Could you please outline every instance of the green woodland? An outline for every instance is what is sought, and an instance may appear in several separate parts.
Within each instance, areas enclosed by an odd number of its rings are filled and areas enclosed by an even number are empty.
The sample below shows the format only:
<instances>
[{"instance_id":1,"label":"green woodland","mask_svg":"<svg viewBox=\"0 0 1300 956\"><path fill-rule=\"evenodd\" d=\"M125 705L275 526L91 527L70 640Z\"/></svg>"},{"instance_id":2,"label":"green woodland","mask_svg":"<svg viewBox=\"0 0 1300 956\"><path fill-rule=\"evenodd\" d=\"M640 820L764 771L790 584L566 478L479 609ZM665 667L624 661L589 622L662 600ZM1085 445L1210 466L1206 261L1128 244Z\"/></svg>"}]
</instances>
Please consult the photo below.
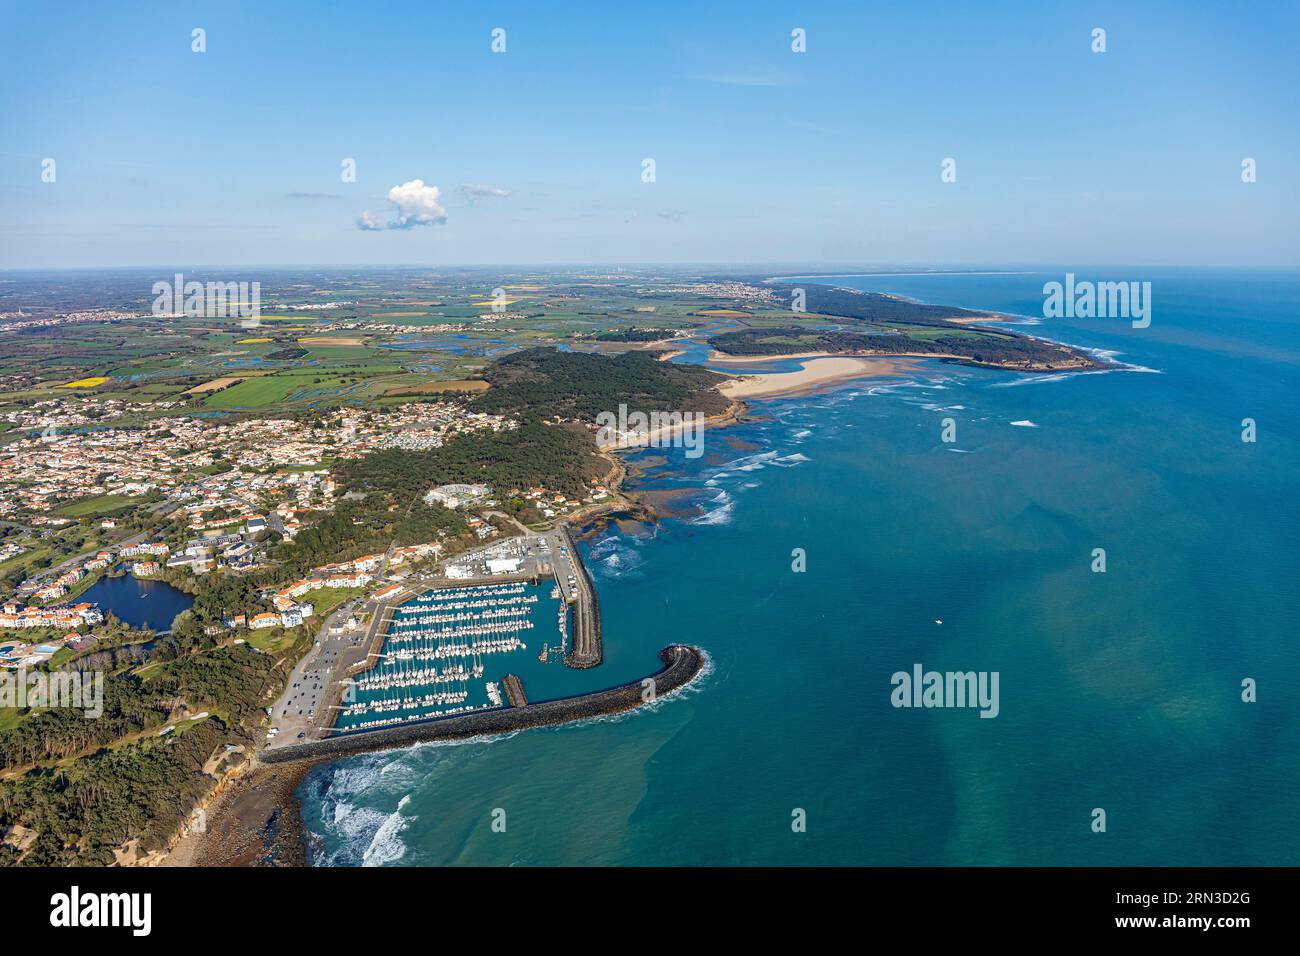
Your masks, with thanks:
<instances>
[{"instance_id":1,"label":"green woodland","mask_svg":"<svg viewBox=\"0 0 1300 956\"><path fill-rule=\"evenodd\" d=\"M703 368L658 361L653 355L642 352L629 352L614 356L604 356L536 347L494 361L484 375L492 387L474 400L476 410L495 413L534 413L539 415L593 421L600 412L615 411L624 403L632 411L694 411L709 415L724 411L730 403L714 389L720 377Z\"/></svg>"}]
</instances>

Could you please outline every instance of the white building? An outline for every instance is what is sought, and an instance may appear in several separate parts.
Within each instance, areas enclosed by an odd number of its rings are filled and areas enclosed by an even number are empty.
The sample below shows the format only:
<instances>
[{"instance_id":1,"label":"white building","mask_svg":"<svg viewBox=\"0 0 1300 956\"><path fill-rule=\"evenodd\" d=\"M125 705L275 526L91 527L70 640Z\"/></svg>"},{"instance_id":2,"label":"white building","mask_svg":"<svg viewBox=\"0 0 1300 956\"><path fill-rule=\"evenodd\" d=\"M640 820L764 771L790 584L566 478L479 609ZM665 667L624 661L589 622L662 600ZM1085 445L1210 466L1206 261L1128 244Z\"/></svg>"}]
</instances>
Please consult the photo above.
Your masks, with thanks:
<instances>
[{"instance_id":1,"label":"white building","mask_svg":"<svg viewBox=\"0 0 1300 956\"><path fill-rule=\"evenodd\" d=\"M478 484L447 484L432 489L423 497L426 504L439 504L449 508L456 509L466 506L484 498L491 494L490 486Z\"/></svg>"}]
</instances>

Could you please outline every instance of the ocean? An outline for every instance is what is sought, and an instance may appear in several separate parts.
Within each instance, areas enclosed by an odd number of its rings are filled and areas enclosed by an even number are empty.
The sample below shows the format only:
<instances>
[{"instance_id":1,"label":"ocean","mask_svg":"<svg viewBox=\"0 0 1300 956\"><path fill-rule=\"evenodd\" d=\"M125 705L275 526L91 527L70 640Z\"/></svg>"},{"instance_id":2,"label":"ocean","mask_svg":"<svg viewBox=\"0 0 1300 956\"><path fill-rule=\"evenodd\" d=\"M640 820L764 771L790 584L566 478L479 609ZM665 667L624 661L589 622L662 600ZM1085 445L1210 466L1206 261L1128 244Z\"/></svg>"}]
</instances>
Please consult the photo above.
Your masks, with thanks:
<instances>
[{"instance_id":1,"label":"ocean","mask_svg":"<svg viewBox=\"0 0 1300 956\"><path fill-rule=\"evenodd\" d=\"M1023 274L838 277L818 281L1026 317L1019 330L1097 350L1127 364L1123 371L1033 376L924 362L910 377L852 382L817 396L752 402L752 422L707 433L704 457L687 459L680 448L644 451L633 487L668 492L673 515L656 524L607 526L582 546L600 594L608 685L655 671L664 644L691 641L709 654L708 674L685 691L634 714L486 740L359 756L313 770L299 791L317 865L568 864L1191 865L1295 864L1300 857L1300 589L1300 510L1295 507L1300 451L1295 395L1300 364L1300 273L1159 270L1079 278L1152 280L1152 325L1140 330L1122 320L1042 319L1042 286L1062 271ZM998 716L986 720L975 707L894 707L892 674L923 669L998 674ZM1256 422L1256 441L1242 442L1245 418ZM944 419L952 419L956 441L941 441ZM1242 701L1245 680L1254 681L1256 700Z\"/></svg>"}]
</instances>

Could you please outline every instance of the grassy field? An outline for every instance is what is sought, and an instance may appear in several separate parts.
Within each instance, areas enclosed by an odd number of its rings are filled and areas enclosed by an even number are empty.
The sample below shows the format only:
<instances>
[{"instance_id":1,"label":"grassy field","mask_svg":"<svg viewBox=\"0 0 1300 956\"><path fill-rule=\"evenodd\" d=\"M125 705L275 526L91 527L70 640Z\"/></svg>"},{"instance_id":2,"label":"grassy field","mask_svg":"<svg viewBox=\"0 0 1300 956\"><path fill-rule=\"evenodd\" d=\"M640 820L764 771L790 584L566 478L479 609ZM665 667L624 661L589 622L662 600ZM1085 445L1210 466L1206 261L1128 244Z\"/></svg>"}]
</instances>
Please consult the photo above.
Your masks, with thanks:
<instances>
[{"instance_id":1,"label":"grassy field","mask_svg":"<svg viewBox=\"0 0 1300 956\"><path fill-rule=\"evenodd\" d=\"M320 377L313 374L302 375L269 375L245 380L231 387L211 395L205 401L205 406L217 408L261 407L282 401L289 393L302 387L311 385L314 379Z\"/></svg>"},{"instance_id":2,"label":"grassy field","mask_svg":"<svg viewBox=\"0 0 1300 956\"><path fill-rule=\"evenodd\" d=\"M296 637L293 630L285 630L277 627L250 631L244 636L248 644L266 653L278 653L289 648L294 644Z\"/></svg>"},{"instance_id":3,"label":"grassy field","mask_svg":"<svg viewBox=\"0 0 1300 956\"><path fill-rule=\"evenodd\" d=\"M345 362L359 364L365 362L374 355L374 351L363 346L356 346L322 343L303 340L299 346L308 350L303 359L309 361L315 361L322 364L341 363Z\"/></svg>"},{"instance_id":4,"label":"grassy field","mask_svg":"<svg viewBox=\"0 0 1300 956\"><path fill-rule=\"evenodd\" d=\"M0 573L3 573L14 567L32 565L53 554L53 549L43 545L36 545L27 551L6 560L0 563Z\"/></svg>"},{"instance_id":5,"label":"grassy field","mask_svg":"<svg viewBox=\"0 0 1300 956\"><path fill-rule=\"evenodd\" d=\"M110 494L86 499L81 499L61 506L54 510L59 514L69 517L79 517L93 515L106 514L125 509L137 503L138 499L127 496Z\"/></svg>"},{"instance_id":6,"label":"grassy field","mask_svg":"<svg viewBox=\"0 0 1300 956\"><path fill-rule=\"evenodd\" d=\"M451 381L438 381L417 383L408 385L400 385L387 389L384 393L385 397L407 395L413 396L435 394L450 392L476 392L485 390L490 386L486 381L478 380L453 380Z\"/></svg>"},{"instance_id":7,"label":"grassy field","mask_svg":"<svg viewBox=\"0 0 1300 956\"><path fill-rule=\"evenodd\" d=\"M299 473L331 468L336 459L331 457L325 457L317 462L312 462L295 465L281 466L275 469L277 472L294 473Z\"/></svg>"},{"instance_id":8,"label":"grassy field","mask_svg":"<svg viewBox=\"0 0 1300 956\"><path fill-rule=\"evenodd\" d=\"M350 599L366 592L367 588L322 588L312 592L309 599L313 605L315 617L322 618L332 612L336 607Z\"/></svg>"}]
</instances>

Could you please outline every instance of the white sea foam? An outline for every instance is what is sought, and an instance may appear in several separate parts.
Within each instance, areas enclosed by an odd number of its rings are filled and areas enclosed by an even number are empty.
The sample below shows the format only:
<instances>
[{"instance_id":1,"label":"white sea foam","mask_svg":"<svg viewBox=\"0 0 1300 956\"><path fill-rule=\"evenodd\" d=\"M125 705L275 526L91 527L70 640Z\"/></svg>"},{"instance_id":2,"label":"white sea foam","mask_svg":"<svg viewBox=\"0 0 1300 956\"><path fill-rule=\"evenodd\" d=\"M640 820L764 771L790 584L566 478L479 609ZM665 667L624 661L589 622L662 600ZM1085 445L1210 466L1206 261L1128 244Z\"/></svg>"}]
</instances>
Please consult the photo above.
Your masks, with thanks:
<instances>
[{"instance_id":1,"label":"white sea foam","mask_svg":"<svg viewBox=\"0 0 1300 956\"><path fill-rule=\"evenodd\" d=\"M1086 373L1057 373L1046 375L1029 375L1008 381L990 383L989 387L998 388L1010 387L1031 384L1040 384L1063 381L1076 375Z\"/></svg>"},{"instance_id":2,"label":"white sea foam","mask_svg":"<svg viewBox=\"0 0 1300 956\"><path fill-rule=\"evenodd\" d=\"M1099 372L1123 371L1155 374L1165 374L1160 370L1122 361L1116 357L1122 353L1116 350L1075 346L1101 360L1113 363L1117 367L1099 370Z\"/></svg>"},{"instance_id":3,"label":"white sea foam","mask_svg":"<svg viewBox=\"0 0 1300 956\"><path fill-rule=\"evenodd\" d=\"M810 461L809 458L801 453L795 453L778 457L772 460L770 464L779 467L792 467L798 464Z\"/></svg>"},{"instance_id":4,"label":"white sea foam","mask_svg":"<svg viewBox=\"0 0 1300 956\"><path fill-rule=\"evenodd\" d=\"M618 541L616 546L597 556L593 548L592 557L596 558L598 575L610 578L620 578L633 574L643 564L643 559L634 547L629 547Z\"/></svg>"},{"instance_id":5,"label":"white sea foam","mask_svg":"<svg viewBox=\"0 0 1300 956\"><path fill-rule=\"evenodd\" d=\"M865 393L869 396L886 395L893 395L898 393L901 389L908 388L924 388L928 386L924 383L913 381L908 381L889 385L881 385L868 388Z\"/></svg>"},{"instance_id":6,"label":"white sea foam","mask_svg":"<svg viewBox=\"0 0 1300 956\"><path fill-rule=\"evenodd\" d=\"M395 811L386 817L375 831L362 855L362 865L368 867L386 865L397 861L405 855L407 848L401 836L414 818L403 815L402 811L410 802L410 793L401 798Z\"/></svg>"},{"instance_id":7,"label":"white sea foam","mask_svg":"<svg viewBox=\"0 0 1300 956\"><path fill-rule=\"evenodd\" d=\"M719 494L709 502L719 506L693 519L689 523L697 525L721 525L728 524L732 520L734 508L734 502L726 490L720 490Z\"/></svg>"},{"instance_id":8,"label":"white sea foam","mask_svg":"<svg viewBox=\"0 0 1300 956\"><path fill-rule=\"evenodd\" d=\"M686 698L704 692L717 669L714 659L706 650L698 645L692 645L701 653L701 669L695 678L689 683L670 692L658 695L654 701L626 711L590 717L557 725L552 729L561 730L578 729L597 724L614 724L636 719L646 714L655 713L663 708L671 701Z\"/></svg>"},{"instance_id":9,"label":"white sea foam","mask_svg":"<svg viewBox=\"0 0 1300 956\"><path fill-rule=\"evenodd\" d=\"M778 452L774 451L770 451L739 460L738 463L733 463L734 470L745 472L750 472L760 470L768 464L778 458Z\"/></svg>"}]
</instances>

